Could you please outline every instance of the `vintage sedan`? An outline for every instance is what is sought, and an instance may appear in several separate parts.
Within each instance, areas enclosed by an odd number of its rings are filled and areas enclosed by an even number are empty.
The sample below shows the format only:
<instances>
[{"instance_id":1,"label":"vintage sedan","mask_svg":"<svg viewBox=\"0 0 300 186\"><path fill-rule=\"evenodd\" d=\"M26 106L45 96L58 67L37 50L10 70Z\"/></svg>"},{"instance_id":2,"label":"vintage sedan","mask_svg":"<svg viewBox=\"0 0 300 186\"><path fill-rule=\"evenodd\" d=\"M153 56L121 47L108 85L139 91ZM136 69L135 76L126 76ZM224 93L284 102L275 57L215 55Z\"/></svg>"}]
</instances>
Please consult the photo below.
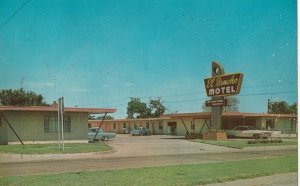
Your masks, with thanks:
<instances>
[{"instance_id":1,"label":"vintage sedan","mask_svg":"<svg viewBox=\"0 0 300 186\"><path fill-rule=\"evenodd\" d=\"M98 133L97 133L97 129L98 131L98 128L90 128L88 132L88 139L89 141L93 141L96 134L96 133L98 134L97 135L95 139L95 140L99 140L106 141L109 139L117 137L116 136L116 134L114 133L105 132L101 129L99 129Z\"/></svg>"},{"instance_id":2,"label":"vintage sedan","mask_svg":"<svg viewBox=\"0 0 300 186\"><path fill-rule=\"evenodd\" d=\"M138 136L145 135L150 135L150 130L146 128L142 127L140 127L136 129L130 131L130 135L131 133L133 136L140 135Z\"/></svg>"},{"instance_id":3,"label":"vintage sedan","mask_svg":"<svg viewBox=\"0 0 300 186\"><path fill-rule=\"evenodd\" d=\"M228 138L267 138L271 136L272 132L273 131L267 130L261 130L256 128L252 126L238 126L236 127L235 127L231 130L226 130L226 133Z\"/></svg>"}]
</instances>

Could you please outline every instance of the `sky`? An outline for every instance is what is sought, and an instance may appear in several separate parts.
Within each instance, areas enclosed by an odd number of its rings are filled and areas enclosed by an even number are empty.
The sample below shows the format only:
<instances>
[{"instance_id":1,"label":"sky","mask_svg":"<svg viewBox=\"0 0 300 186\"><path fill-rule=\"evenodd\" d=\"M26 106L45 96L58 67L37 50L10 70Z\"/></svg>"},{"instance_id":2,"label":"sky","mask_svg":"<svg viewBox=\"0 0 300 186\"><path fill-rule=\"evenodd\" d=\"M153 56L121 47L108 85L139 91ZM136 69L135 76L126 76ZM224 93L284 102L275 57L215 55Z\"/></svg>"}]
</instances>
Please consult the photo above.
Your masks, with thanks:
<instances>
[{"instance_id":1,"label":"sky","mask_svg":"<svg viewBox=\"0 0 300 186\"><path fill-rule=\"evenodd\" d=\"M236 96L239 101L239 111L244 112L266 113L268 98L272 101L286 101L290 104L297 102L297 0L177 0L131 0L127 1L103 0L0 0L0 90L23 88L43 95L49 104L63 96L66 106L90 108L116 108L117 112L111 115L116 118L125 118L130 97L140 97L143 102L148 103L150 99L160 97L167 109L166 113L181 112L201 112L203 103L210 99L205 92L204 79L211 76L211 62L216 61L221 63L226 73L242 72L244 76L240 94Z\"/></svg>"}]
</instances>

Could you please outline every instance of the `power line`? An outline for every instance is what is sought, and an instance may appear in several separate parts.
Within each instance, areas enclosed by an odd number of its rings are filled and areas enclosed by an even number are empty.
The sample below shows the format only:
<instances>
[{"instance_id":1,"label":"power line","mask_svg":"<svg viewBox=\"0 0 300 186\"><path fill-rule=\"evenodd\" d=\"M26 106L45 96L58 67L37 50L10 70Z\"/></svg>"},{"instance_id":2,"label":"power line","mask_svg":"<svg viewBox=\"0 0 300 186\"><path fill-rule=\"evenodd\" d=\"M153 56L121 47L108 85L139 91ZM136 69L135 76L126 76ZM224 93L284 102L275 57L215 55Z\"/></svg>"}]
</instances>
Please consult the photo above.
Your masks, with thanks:
<instances>
[{"instance_id":1,"label":"power line","mask_svg":"<svg viewBox=\"0 0 300 186\"><path fill-rule=\"evenodd\" d=\"M177 103L186 102L199 101L206 100L206 98L203 98L199 99L193 99L185 100L171 101L167 101L163 103Z\"/></svg>"},{"instance_id":2,"label":"power line","mask_svg":"<svg viewBox=\"0 0 300 186\"><path fill-rule=\"evenodd\" d=\"M173 97L188 96L194 95L205 96L205 91L200 91L196 92L192 92L181 94L164 95L156 96L136 96L126 97L114 100L97 103L84 104L84 105L89 106L95 106L100 105L111 104L119 106L120 101L127 100L131 98L131 97L146 98L158 97L163 98ZM273 87L278 86L278 84L270 84L268 85L259 85L249 86L245 86L241 89L249 88L266 87L270 88ZM276 92L270 94L270 92L268 93L263 93L245 94L244 95L242 94L238 96L243 96L260 95L269 95L276 94ZM168 101L164 103L169 103L184 102L184 100L179 100L181 101ZM283 85L297 84L295 83L297 82L289 82L282 84ZM278 93L279 94L292 92L290 91L286 92L277 92ZM191 101L195 101L195 99L190 100L189 98L188 102ZM125 105L124 104L120 104L123 105ZM205 98L208 99L210 98ZM200 100L202 99L197 99ZM128 103L124 103L126 104Z\"/></svg>"},{"instance_id":3,"label":"power line","mask_svg":"<svg viewBox=\"0 0 300 186\"><path fill-rule=\"evenodd\" d=\"M125 103L118 102L126 99L127 101L128 97L122 99L121 98L113 101L109 101L97 103L85 104L83 105L88 106L95 106L100 105L111 104L116 107L120 106L127 105L127 102ZM138 98L142 98L159 97L161 98L172 97L176 97L192 95L200 95L200 96L204 95L204 92L200 91L202 92L194 92L182 94L167 95L159 96L143 96ZM283 91L281 92L267 92L257 93L241 94L236 96L252 96L269 95L282 94L293 93L297 91ZM185 100L167 101L163 101L163 103L173 103L190 102L195 101L208 100L209 98L207 97L205 98L189 99ZM268 85L259 85L247 87L248 88L252 88L264 86L270 86L268 87L276 86L276 84L272 84ZM290 83L285 83L288 84L293 84L297 82L288 82ZM244 88L246 88L245 86ZM134 97L133 95L132 97ZM130 100L130 97L129 98Z\"/></svg>"},{"instance_id":4,"label":"power line","mask_svg":"<svg viewBox=\"0 0 300 186\"><path fill-rule=\"evenodd\" d=\"M281 92L271 92L259 93L245 94L237 95L239 96L253 96L268 95L272 95L281 94L292 93L296 91L283 91ZM201 98L199 99L193 99L185 100L171 101L167 101L163 103L178 103L185 102L200 101L205 100L210 98Z\"/></svg>"},{"instance_id":5,"label":"power line","mask_svg":"<svg viewBox=\"0 0 300 186\"><path fill-rule=\"evenodd\" d=\"M265 87L269 88L272 87L276 86L274 87L283 86L294 84L297 84L297 82L289 82L287 83L282 83L278 84L280 83L276 84L262 85L247 86L243 86L242 88L244 89L246 88L250 88Z\"/></svg>"},{"instance_id":6,"label":"power line","mask_svg":"<svg viewBox=\"0 0 300 186\"><path fill-rule=\"evenodd\" d=\"M292 93L297 91L284 91L280 92L273 92L259 93L245 94L238 95L241 96L249 96L264 95L270 95L281 94Z\"/></svg>"},{"instance_id":7,"label":"power line","mask_svg":"<svg viewBox=\"0 0 300 186\"><path fill-rule=\"evenodd\" d=\"M28 0L24 2L11 16L0 26L0 30L6 26L14 17L15 15L16 17L16 15L20 10L21 12L21 9L25 7L25 5L31 0Z\"/></svg>"}]
</instances>

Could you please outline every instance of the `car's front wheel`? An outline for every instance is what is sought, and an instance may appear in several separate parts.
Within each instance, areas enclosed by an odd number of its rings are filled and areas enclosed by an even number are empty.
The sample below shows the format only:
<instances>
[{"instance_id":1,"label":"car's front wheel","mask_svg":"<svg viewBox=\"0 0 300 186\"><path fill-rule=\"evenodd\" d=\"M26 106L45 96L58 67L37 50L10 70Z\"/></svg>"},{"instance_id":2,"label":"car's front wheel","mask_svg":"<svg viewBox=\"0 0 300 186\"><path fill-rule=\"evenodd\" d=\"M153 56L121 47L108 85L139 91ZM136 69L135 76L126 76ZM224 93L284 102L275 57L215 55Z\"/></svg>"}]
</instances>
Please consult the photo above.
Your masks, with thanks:
<instances>
[{"instance_id":1,"label":"car's front wheel","mask_svg":"<svg viewBox=\"0 0 300 186\"><path fill-rule=\"evenodd\" d=\"M260 139L261 138L261 134L253 134L253 138L256 139Z\"/></svg>"},{"instance_id":2,"label":"car's front wheel","mask_svg":"<svg viewBox=\"0 0 300 186\"><path fill-rule=\"evenodd\" d=\"M107 136L103 136L102 139L102 141L107 141L108 139L108 137Z\"/></svg>"}]
</instances>

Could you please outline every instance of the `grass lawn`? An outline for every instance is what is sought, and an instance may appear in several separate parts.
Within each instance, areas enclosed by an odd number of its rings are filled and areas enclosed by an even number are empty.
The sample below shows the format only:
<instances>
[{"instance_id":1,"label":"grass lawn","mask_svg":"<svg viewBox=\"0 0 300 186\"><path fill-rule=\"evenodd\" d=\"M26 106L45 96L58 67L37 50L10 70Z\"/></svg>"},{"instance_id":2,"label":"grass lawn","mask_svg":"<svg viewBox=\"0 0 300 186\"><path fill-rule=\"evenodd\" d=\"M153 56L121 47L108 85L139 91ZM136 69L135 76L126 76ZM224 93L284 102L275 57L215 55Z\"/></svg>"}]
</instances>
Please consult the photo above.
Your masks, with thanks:
<instances>
[{"instance_id":1,"label":"grass lawn","mask_svg":"<svg viewBox=\"0 0 300 186\"><path fill-rule=\"evenodd\" d=\"M237 148L241 149L245 147L249 147L266 146L273 146L290 145L297 145L297 139L283 139L283 142L281 143L264 143L248 144L248 141L250 140L228 140L224 141L208 140L204 140L198 139L196 140L192 140L193 142L204 143L208 144L224 146L228 147Z\"/></svg>"},{"instance_id":2,"label":"grass lawn","mask_svg":"<svg viewBox=\"0 0 300 186\"><path fill-rule=\"evenodd\" d=\"M81 143L83 144L65 144L64 147L64 151L63 151L58 148L58 144L38 144L18 145L0 145L0 153L4 153L25 154L61 154L66 153L64 154L73 153L79 153L94 152L98 152L107 151L112 149L111 147L105 144L101 143L85 143L87 144Z\"/></svg>"},{"instance_id":3,"label":"grass lawn","mask_svg":"<svg viewBox=\"0 0 300 186\"><path fill-rule=\"evenodd\" d=\"M239 179L250 178L270 175L278 173L297 172L297 156L289 156L287 157L281 157L266 159L248 160L227 162L215 163L199 164L185 165L167 166L147 168L126 169L99 171L91 171L71 173L50 174L46 175L20 176L0 177L0 185L54 185L70 185L74 186L79 185L120 185L124 186L141 185L191 185L196 185L229 181Z\"/></svg>"}]
</instances>

